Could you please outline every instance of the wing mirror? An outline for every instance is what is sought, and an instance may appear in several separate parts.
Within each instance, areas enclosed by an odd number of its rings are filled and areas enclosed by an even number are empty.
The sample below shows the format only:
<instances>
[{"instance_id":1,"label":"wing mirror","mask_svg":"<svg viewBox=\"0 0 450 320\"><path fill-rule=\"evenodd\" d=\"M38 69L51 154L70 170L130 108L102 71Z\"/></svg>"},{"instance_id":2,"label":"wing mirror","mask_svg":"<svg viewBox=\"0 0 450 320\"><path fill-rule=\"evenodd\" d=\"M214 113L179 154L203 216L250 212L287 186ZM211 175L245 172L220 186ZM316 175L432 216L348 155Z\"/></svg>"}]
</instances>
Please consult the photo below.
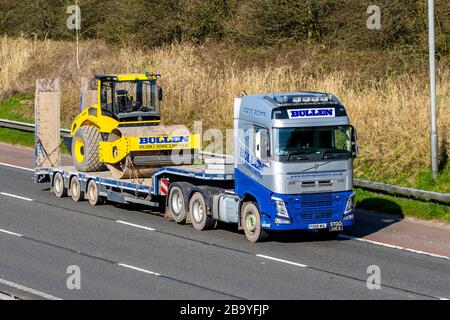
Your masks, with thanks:
<instances>
[{"instance_id":1,"label":"wing mirror","mask_svg":"<svg viewBox=\"0 0 450 320\"><path fill-rule=\"evenodd\" d=\"M355 158L356 158L359 152L358 141L357 131L353 126L349 126L351 127L351 143L352 157Z\"/></svg>"},{"instance_id":2,"label":"wing mirror","mask_svg":"<svg viewBox=\"0 0 450 320\"><path fill-rule=\"evenodd\" d=\"M162 87L158 87L158 100L161 101L163 100L163 91Z\"/></svg>"}]
</instances>

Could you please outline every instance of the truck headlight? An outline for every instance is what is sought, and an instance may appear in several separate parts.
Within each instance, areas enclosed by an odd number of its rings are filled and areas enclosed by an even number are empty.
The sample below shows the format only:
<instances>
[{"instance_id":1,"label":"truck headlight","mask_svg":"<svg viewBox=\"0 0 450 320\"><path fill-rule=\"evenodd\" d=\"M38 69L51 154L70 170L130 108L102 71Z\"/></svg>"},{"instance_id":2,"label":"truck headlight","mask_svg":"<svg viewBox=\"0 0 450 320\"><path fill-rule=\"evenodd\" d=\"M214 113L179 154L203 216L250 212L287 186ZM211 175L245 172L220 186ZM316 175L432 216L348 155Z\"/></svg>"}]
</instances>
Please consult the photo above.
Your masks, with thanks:
<instances>
[{"instance_id":1,"label":"truck headlight","mask_svg":"<svg viewBox=\"0 0 450 320\"><path fill-rule=\"evenodd\" d=\"M346 214L352 211L354 207L354 194L352 194L348 199L346 204L346 208L345 209L344 214Z\"/></svg>"},{"instance_id":2,"label":"truck headlight","mask_svg":"<svg viewBox=\"0 0 450 320\"><path fill-rule=\"evenodd\" d=\"M277 211L277 215L282 217L289 218L289 216L284 200L281 199L276 197L273 197L271 198L275 203Z\"/></svg>"}]
</instances>

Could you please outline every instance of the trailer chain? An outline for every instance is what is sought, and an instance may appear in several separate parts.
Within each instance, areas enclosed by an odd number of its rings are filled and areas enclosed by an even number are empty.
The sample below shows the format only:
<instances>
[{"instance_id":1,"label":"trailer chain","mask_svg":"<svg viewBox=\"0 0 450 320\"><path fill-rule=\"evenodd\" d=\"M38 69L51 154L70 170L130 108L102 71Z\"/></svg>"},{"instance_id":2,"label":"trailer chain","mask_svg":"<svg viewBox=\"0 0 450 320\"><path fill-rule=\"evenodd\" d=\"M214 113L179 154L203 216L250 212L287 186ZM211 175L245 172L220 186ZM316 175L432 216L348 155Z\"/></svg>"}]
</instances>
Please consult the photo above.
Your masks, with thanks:
<instances>
[{"instance_id":1,"label":"trailer chain","mask_svg":"<svg viewBox=\"0 0 450 320\"><path fill-rule=\"evenodd\" d=\"M56 151L60 149L60 148L63 143L61 140L60 144L53 150L52 150L49 155L48 153L44 147L42 142L40 138L38 136L38 143L42 152L44 153L45 158L49 161L51 166L53 167L55 166L50 159L50 158ZM38 163L36 163L36 166L39 167L44 163L45 159L42 162Z\"/></svg>"}]
</instances>

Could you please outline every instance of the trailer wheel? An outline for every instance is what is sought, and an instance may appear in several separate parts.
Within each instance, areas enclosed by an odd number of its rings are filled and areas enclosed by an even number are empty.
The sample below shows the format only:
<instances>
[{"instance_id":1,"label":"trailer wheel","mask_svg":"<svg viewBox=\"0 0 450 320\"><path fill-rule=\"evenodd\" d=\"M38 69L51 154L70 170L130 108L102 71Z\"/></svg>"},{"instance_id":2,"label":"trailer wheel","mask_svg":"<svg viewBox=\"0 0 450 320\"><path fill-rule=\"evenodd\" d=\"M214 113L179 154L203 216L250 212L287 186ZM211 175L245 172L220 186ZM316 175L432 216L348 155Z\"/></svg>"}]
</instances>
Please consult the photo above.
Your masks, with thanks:
<instances>
[{"instance_id":1,"label":"trailer wheel","mask_svg":"<svg viewBox=\"0 0 450 320\"><path fill-rule=\"evenodd\" d=\"M100 196L99 191L98 185L97 184L94 180L90 180L88 184L87 191L87 196L89 203L93 206L104 204L106 200L106 198L102 196Z\"/></svg>"},{"instance_id":2,"label":"trailer wheel","mask_svg":"<svg viewBox=\"0 0 450 320\"><path fill-rule=\"evenodd\" d=\"M53 188L55 195L59 198L61 198L67 196L67 189L64 185L64 179L61 173L59 172L57 172L54 177L53 184Z\"/></svg>"},{"instance_id":3,"label":"trailer wheel","mask_svg":"<svg viewBox=\"0 0 450 320\"><path fill-rule=\"evenodd\" d=\"M81 185L79 180L78 177L75 176L71 178L70 183L70 191L72 199L77 202L84 200L84 193L81 189Z\"/></svg>"},{"instance_id":4,"label":"trailer wheel","mask_svg":"<svg viewBox=\"0 0 450 320\"><path fill-rule=\"evenodd\" d=\"M261 224L261 217L260 212L258 208L255 203L251 202L245 202L242 207L241 212L241 219L242 219L241 223L244 229L245 234L247 239L251 242L263 241L267 239L268 235L266 231L262 229Z\"/></svg>"},{"instance_id":5,"label":"trailer wheel","mask_svg":"<svg viewBox=\"0 0 450 320\"><path fill-rule=\"evenodd\" d=\"M203 194L200 192L195 192L191 197L189 203L189 212L191 216L192 220L192 224L194 228L198 231L206 230L214 228L215 221L207 212L207 208L205 200Z\"/></svg>"},{"instance_id":6,"label":"trailer wheel","mask_svg":"<svg viewBox=\"0 0 450 320\"><path fill-rule=\"evenodd\" d=\"M181 224L186 222L187 216L187 211L185 207L185 199L181 187L174 185L170 190L168 200L168 205L167 209L170 216L176 222Z\"/></svg>"}]
</instances>

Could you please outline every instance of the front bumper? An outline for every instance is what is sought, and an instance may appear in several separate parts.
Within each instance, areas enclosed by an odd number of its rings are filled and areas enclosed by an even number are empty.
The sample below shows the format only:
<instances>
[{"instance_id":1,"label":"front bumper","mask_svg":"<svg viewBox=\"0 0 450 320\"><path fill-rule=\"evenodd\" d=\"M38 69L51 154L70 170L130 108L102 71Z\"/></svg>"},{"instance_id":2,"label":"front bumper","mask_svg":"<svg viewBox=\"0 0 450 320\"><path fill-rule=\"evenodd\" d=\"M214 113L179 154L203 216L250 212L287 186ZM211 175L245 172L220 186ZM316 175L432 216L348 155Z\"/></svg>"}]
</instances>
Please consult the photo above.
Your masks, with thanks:
<instances>
[{"instance_id":1,"label":"front bumper","mask_svg":"<svg viewBox=\"0 0 450 320\"><path fill-rule=\"evenodd\" d=\"M275 204L269 212L263 212L262 221L262 228L269 230L301 230L324 229L329 229L332 222L342 222L343 228L354 225L354 210L349 211L344 215L346 208L347 200L353 195L353 191L312 194L286 195L274 194L274 197L282 199L285 203L289 218L280 217L277 213ZM289 223L280 223L280 221L289 221Z\"/></svg>"}]
</instances>

